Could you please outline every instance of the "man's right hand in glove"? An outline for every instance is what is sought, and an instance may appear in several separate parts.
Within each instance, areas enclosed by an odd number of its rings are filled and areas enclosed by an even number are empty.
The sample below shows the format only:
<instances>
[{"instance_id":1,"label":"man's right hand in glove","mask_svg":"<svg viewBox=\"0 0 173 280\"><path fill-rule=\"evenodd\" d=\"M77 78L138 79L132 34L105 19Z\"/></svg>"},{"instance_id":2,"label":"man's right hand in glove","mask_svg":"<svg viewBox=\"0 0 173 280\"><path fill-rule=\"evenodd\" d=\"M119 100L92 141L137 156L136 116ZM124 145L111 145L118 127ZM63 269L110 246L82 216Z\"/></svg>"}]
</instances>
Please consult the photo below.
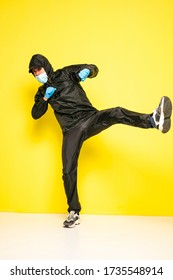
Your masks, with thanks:
<instances>
[{"instance_id":1,"label":"man's right hand in glove","mask_svg":"<svg viewBox=\"0 0 173 280\"><path fill-rule=\"evenodd\" d=\"M43 99L46 101L53 95L56 90L56 88L52 87L48 87L46 90L45 94Z\"/></svg>"}]
</instances>

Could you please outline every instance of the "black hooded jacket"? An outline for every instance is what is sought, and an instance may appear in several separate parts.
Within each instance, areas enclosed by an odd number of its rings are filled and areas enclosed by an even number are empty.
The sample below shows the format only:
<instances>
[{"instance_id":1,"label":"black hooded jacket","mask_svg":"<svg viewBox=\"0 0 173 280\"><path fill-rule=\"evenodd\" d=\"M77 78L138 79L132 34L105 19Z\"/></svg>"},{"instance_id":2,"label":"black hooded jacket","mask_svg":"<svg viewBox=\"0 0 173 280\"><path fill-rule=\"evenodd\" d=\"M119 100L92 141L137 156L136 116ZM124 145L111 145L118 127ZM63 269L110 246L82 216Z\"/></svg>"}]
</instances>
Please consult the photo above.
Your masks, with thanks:
<instances>
[{"instance_id":1,"label":"black hooded jacket","mask_svg":"<svg viewBox=\"0 0 173 280\"><path fill-rule=\"evenodd\" d=\"M37 92L35 96L35 103L32 109L32 116L35 120L39 118L48 110L48 104L50 104L54 111L56 117L61 127L63 132L65 132L70 129L81 123L99 110L93 107L80 84L80 78L78 73L85 68L89 68L90 72L89 78L92 78L96 76L98 72L98 68L94 65L90 64L71 65L55 71L53 69L47 58L39 54L33 56L30 62L28 71L32 73L32 69L42 67L44 68L48 76L48 82L40 87L39 87ZM43 98L47 87L51 86L57 89L56 90L52 97L45 101Z\"/></svg>"}]
</instances>

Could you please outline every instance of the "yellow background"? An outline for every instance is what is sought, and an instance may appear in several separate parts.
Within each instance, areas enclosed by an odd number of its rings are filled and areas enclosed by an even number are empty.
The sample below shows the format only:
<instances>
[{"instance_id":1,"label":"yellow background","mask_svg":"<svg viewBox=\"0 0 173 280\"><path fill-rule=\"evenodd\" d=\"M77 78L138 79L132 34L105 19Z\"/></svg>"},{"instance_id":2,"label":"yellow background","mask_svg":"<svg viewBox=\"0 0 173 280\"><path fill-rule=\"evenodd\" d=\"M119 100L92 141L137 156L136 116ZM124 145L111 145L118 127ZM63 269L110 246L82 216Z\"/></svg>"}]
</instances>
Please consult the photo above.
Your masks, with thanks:
<instances>
[{"instance_id":1,"label":"yellow background","mask_svg":"<svg viewBox=\"0 0 173 280\"><path fill-rule=\"evenodd\" d=\"M55 69L68 65L82 63L92 63L97 65L100 71L98 76L94 79L89 79L82 84L94 106L100 109L104 109L115 106L121 106L136 111L147 113L151 113L158 104L162 95L168 95L172 99L173 85L173 0L106 0L89 0L85 1L77 0L46 0L12 1L0 0L0 23L1 29L0 58L1 68L0 97L1 140L0 151L1 162L0 173L0 211L52 213L65 213L67 208L62 179L61 149L62 137L61 131L51 109L40 119L36 121L31 118L30 112L33 105L34 96L39 84L28 71L28 63L33 54L40 53L46 56L50 61ZM82 213L93 214L150 215L173 215L173 205L172 201L173 193L173 128L167 135L155 130L145 130L121 125L117 125L88 140L84 145L80 156L78 178L80 199L82 206Z\"/></svg>"}]
</instances>

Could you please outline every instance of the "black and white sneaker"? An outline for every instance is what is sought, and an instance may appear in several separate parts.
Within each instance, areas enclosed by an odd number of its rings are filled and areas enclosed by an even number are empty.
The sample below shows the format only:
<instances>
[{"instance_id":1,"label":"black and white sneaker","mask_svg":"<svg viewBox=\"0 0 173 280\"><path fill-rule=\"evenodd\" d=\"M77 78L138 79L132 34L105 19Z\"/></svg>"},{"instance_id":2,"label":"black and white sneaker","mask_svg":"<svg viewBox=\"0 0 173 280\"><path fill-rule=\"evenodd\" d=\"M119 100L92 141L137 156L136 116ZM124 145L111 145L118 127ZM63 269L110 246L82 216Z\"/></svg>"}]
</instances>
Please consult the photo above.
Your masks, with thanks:
<instances>
[{"instance_id":1,"label":"black and white sneaker","mask_svg":"<svg viewBox=\"0 0 173 280\"><path fill-rule=\"evenodd\" d=\"M63 226L67 228L72 228L79 224L80 224L80 219L79 214L74 211L70 211L69 215L65 221L64 220Z\"/></svg>"},{"instance_id":2,"label":"black and white sneaker","mask_svg":"<svg viewBox=\"0 0 173 280\"><path fill-rule=\"evenodd\" d=\"M171 126L171 119L170 119L172 111L172 103L169 97L165 96L164 95L161 99L159 106L157 107L153 113L152 118L154 122L154 127L158 129L163 133L165 133L169 131Z\"/></svg>"}]
</instances>

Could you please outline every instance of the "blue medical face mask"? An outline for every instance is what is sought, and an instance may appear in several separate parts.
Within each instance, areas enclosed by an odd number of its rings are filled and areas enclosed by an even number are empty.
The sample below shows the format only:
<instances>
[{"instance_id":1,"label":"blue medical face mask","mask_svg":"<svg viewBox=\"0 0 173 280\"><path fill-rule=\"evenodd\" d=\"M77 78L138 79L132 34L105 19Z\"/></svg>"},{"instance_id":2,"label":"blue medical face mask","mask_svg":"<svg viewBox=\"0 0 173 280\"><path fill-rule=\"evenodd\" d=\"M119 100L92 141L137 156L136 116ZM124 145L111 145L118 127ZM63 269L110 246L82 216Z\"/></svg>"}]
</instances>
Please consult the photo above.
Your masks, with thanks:
<instances>
[{"instance_id":1,"label":"blue medical face mask","mask_svg":"<svg viewBox=\"0 0 173 280\"><path fill-rule=\"evenodd\" d=\"M46 73L47 72L44 72L42 73L37 76L34 77L39 81L39 82L44 84L45 83L48 81L48 77Z\"/></svg>"}]
</instances>

